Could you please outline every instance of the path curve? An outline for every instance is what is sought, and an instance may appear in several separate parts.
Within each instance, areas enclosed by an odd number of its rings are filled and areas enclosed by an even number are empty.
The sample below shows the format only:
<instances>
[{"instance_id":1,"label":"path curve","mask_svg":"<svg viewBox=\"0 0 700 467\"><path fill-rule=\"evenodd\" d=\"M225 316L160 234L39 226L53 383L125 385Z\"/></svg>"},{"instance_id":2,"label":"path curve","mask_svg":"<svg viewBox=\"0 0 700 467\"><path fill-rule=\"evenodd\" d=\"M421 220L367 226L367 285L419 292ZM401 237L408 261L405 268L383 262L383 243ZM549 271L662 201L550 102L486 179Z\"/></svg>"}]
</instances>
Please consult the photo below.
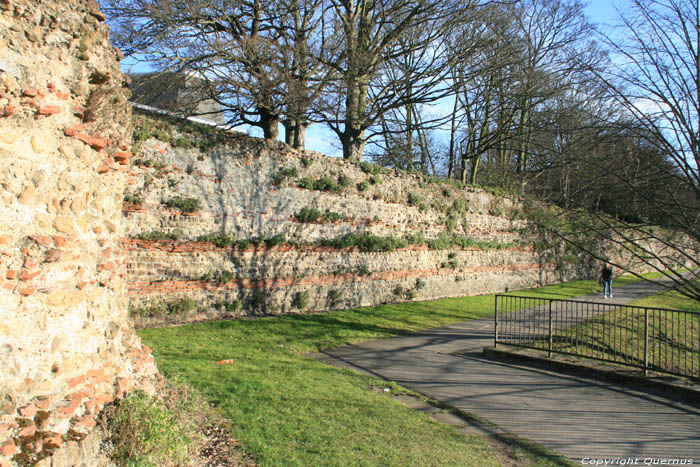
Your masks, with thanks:
<instances>
[{"instance_id":1,"label":"path curve","mask_svg":"<svg viewBox=\"0 0 700 467\"><path fill-rule=\"evenodd\" d=\"M700 464L700 406L677 401L640 389L513 363L488 360L482 356L482 348L493 344L493 318L485 318L393 338L376 340L324 351L322 361L334 365L351 367L386 380L395 381L403 386L485 419L512 433L529 439L557 451L573 460L637 458L642 466L645 459L676 459ZM614 299L605 302L623 304L662 290L659 286L647 282L614 289ZM598 294L577 298L586 301L603 300Z\"/></svg>"}]
</instances>

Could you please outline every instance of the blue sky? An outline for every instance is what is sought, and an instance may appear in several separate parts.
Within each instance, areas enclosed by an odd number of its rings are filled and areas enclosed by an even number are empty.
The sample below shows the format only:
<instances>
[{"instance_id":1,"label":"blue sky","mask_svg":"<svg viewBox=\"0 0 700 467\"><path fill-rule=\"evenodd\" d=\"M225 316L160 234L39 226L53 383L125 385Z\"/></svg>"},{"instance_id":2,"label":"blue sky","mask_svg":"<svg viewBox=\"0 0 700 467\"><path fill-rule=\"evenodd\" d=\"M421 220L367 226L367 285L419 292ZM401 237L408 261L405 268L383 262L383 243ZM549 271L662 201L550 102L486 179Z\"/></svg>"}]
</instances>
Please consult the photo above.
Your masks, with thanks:
<instances>
[{"instance_id":1,"label":"blue sky","mask_svg":"<svg viewBox=\"0 0 700 467\"><path fill-rule=\"evenodd\" d=\"M587 16L593 21L600 24L613 22L616 16L614 5L620 5L620 0L588 0L589 5L585 9Z\"/></svg>"}]
</instances>

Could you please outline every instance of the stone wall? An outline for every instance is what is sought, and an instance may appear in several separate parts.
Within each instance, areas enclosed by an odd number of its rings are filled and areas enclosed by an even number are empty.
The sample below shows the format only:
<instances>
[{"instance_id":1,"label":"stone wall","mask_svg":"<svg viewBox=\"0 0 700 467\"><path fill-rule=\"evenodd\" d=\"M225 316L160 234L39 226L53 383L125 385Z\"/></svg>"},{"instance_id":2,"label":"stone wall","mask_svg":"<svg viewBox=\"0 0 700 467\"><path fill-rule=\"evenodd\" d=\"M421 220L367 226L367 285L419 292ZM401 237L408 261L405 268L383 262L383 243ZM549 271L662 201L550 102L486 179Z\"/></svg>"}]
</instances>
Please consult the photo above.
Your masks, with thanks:
<instances>
[{"instance_id":1,"label":"stone wall","mask_svg":"<svg viewBox=\"0 0 700 467\"><path fill-rule=\"evenodd\" d=\"M417 174L390 170L370 164L360 164L307 151L296 151L281 143L273 143L140 111L135 117L135 155L131 162L123 212L127 229L121 245L127 253L127 285L131 311L138 325L152 325L264 313L295 313L414 300L424 300L511 291L577 279L596 279L600 265L582 252L537 229L530 220L536 210L558 216L556 208L531 206L514 196L471 187L464 188ZM605 245L586 245L628 269L640 272L651 270L623 248L611 242ZM647 248L664 257L664 244L648 239Z\"/></svg>"},{"instance_id":2,"label":"stone wall","mask_svg":"<svg viewBox=\"0 0 700 467\"><path fill-rule=\"evenodd\" d=\"M0 447L0 465L98 465L104 462L93 448L95 419L102 407L136 386L148 388L157 373L151 355L135 334L127 316L125 258L118 240L123 237L122 200L130 153L130 108L118 63L120 52L109 45L105 18L95 2L86 0L0 0Z\"/></svg>"},{"instance_id":3,"label":"stone wall","mask_svg":"<svg viewBox=\"0 0 700 467\"><path fill-rule=\"evenodd\" d=\"M358 164L312 152L298 152L282 144L267 143L242 135L217 133L218 143L197 150L197 126L146 114L138 116L141 139L132 164L124 211L127 235L122 244L127 251L128 287L132 311L141 324L202 319L244 314L313 311L383 303L481 294L532 287L579 277L590 265L558 263L534 248L520 199L475 188L464 189L415 174L393 171L368 164ZM397 248L328 246L327 241L349 235L411 240ZM168 202L178 198L199 203L200 208L187 213ZM190 300L198 305L186 317L178 312L177 303ZM310 222L301 215L306 207L326 215ZM461 246L435 245L440 240L460 239ZM205 241L202 236L219 234L219 241Z\"/></svg>"}]
</instances>

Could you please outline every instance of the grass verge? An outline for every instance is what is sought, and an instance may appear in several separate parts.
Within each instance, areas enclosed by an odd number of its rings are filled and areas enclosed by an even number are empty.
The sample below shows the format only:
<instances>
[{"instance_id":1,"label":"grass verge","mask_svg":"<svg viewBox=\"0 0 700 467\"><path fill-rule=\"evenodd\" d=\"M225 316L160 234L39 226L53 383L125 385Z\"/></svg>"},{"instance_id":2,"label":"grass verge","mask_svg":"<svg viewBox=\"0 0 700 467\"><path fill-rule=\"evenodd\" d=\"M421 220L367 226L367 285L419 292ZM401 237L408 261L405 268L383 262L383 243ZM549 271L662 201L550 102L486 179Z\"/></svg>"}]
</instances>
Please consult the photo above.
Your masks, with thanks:
<instances>
[{"instance_id":1,"label":"grass verge","mask_svg":"<svg viewBox=\"0 0 700 467\"><path fill-rule=\"evenodd\" d=\"M302 354L376 338L382 338L491 315L493 311L493 295L387 305L307 315L290 315L256 319L200 323L192 325L138 331L144 341L153 348L159 367L168 376L176 375L196 388L233 423L233 434L261 465L314 465L318 466L383 465L500 465L493 452L480 437L459 435L453 428L435 422L427 416L407 408L390 398L391 391L402 390L393 384L389 393L373 390L386 382L348 370L324 365ZM598 291L599 285L592 280L542 288L536 291L519 291L518 294L539 294L567 298ZM562 465L560 459L539 447L525 449L525 465ZM617 286L634 279L617 279Z\"/></svg>"}]
</instances>

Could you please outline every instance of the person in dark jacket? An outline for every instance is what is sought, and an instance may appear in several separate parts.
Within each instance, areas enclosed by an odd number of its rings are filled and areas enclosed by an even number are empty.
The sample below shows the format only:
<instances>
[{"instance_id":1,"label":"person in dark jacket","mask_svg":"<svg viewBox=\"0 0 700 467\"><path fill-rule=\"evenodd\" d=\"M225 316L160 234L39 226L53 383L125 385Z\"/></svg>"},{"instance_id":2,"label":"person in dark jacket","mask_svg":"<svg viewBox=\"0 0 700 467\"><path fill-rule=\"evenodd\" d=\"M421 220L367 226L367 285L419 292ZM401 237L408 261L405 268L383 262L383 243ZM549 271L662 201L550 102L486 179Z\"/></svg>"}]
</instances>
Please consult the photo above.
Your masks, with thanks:
<instances>
[{"instance_id":1,"label":"person in dark jacket","mask_svg":"<svg viewBox=\"0 0 700 467\"><path fill-rule=\"evenodd\" d=\"M601 270L601 276L600 278L603 285L603 294L605 299L613 297L612 290L613 269L611 264L606 263Z\"/></svg>"}]
</instances>

